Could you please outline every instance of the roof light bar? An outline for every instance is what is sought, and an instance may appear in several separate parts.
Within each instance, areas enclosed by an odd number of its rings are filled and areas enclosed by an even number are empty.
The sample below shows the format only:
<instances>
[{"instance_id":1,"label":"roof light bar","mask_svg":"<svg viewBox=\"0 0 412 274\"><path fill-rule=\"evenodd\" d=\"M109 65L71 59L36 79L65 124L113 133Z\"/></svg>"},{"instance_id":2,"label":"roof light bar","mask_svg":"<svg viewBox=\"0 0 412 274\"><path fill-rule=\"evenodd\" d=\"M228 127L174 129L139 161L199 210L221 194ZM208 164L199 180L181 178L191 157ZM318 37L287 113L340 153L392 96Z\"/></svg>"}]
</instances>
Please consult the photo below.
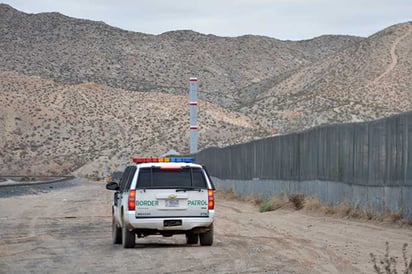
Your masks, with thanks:
<instances>
[{"instance_id":1,"label":"roof light bar","mask_svg":"<svg viewBox=\"0 0 412 274\"><path fill-rule=\"evenodd\" d=\"M170 157L163 158L165 157L160 158L154 157L156 158L151 157L149 158L133 158L133 162L138 164L143 163L158 163L158 162L162 163L166 162L185 163L193 163L195 162L195 158L191 157Z\"/></svg>"}]
</instances>

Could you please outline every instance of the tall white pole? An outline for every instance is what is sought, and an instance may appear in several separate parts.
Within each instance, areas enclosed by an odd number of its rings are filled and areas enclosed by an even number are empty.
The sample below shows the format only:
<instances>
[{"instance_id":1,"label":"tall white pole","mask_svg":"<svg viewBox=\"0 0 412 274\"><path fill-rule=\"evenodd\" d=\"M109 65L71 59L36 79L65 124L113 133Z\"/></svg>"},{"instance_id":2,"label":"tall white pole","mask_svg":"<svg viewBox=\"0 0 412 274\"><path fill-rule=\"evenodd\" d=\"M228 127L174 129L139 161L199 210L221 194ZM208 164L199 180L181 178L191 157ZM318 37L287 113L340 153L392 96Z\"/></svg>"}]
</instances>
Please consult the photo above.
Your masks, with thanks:
<instances>
[{"instance_id":1,"label":"tall white pole","mask_svg":"<svg viewBox=\"0 0 412 274\"><path fill-rule=\"evenodd\" d=\"M190 85L190 90L189 95L190 99L189 103L190 109L190 154L197 153L198 149L198 135L197 114L197 90L198 82L197 84L198 79L194 77L193 77L189 79Z\"/></svg>"}]
</instances>

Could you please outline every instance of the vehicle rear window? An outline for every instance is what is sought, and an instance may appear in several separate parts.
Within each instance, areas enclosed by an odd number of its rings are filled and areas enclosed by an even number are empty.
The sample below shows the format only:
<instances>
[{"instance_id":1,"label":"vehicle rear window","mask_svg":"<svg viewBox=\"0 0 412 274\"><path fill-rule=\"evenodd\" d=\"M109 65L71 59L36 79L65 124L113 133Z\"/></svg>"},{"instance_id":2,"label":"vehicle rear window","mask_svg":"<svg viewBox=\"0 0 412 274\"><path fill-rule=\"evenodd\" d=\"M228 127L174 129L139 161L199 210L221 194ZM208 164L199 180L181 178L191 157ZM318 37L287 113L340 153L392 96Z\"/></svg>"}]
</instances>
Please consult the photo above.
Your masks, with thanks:
<instances>
[{"instance_id":1,"label":"vehicle rear window","mask_svg":"<svg viewBox=\"0 0 412 274\"><path fill-rule=\"evenodd\" d=\"M161 169L157 167L152 167L150 168L141 168L139 172L137 184L137 188L203 188L207 188L206 180L202 171L200 168L184 168L176 170L176 169L168 170L170 169Z\"/></svg>"}]
</instances>

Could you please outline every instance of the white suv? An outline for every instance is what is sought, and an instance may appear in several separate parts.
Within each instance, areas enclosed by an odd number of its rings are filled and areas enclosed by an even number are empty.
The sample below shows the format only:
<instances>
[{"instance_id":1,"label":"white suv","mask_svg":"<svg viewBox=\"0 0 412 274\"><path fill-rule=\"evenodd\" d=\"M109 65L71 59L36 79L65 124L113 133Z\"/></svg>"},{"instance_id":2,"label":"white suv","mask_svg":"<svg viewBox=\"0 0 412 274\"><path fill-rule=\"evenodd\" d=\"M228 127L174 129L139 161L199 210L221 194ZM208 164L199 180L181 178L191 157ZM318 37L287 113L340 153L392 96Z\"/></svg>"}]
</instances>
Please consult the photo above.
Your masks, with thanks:
<instances>
[{"instance_id":1,"label":"white suv","mask_svg":"<svg viewBox=\"0 0 412 274\"><path fill-rule=\"evenodd\" d=\"M112 212L112 235L114 244L121 244L126 248L135 247L135 236L142 237L158 234L168 237L177 234L185 234L187 244L197 244L200 238L200 245L213 245L214 199L214 186L205 168L198 164L193 163L194 158L134 158L135 164L126 168L119 183L111 182L106 185L106 189L115 190Z\"/></svg>"}]
</instances>

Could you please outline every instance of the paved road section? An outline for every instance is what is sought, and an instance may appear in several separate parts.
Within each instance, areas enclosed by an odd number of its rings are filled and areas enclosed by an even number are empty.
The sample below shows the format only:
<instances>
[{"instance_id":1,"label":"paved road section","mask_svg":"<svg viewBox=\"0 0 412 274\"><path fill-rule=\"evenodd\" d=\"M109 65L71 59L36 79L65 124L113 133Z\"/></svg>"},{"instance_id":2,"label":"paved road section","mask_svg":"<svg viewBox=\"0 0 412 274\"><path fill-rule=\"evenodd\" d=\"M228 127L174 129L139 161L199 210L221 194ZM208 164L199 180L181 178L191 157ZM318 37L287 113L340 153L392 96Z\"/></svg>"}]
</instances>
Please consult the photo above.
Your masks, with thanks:
<instances>
[{"instance_id":1,"label":"paved road section","mask_svg":"<svg viewBox=\"0 0 412 274\"><path fill-rule=\"evenodd\" d=\"M81 184L82 180L77 179L73 180L66 177L59 177L55 178L45 181L35 181L23 182L10 179L4 179L0 184L0 199L12 196L46 193L54 189L65 188Z\"/></svg>"},{"instance_id":2,"label":"paved road section","mask_svg":"<svg viewBox=\"0 0 412 274\"><path fill-rule=\"evenodd\" d=\"M113 193L104 189L104 182L89 182L76 179L53 185L53 188L36 189L18 194L9 193L0 199L0 273L185 273L374 273L368 256L371 251L381 256L384 252L385 241L390 241L392 254L401 258L401 247L404 242L412 242L412 229L357 221L336 219L329 217L311 216L305 213L291 210L281 210L260 214L255 207L247 203L236 201L227 201L217 198L217 216L215 226L215 244L211 247L187 246L183 236L176 236L169 238L154 236L138 240L135 249L125 249L111 243L111 204Z\"/></svg>"},{"instance_id":3,"label":"paved road section","mask_svg":"<svg viewBox=\"0 0 412 274\"><path fill-rule=\"evenodd\" d=\"M73 179L75 177L71 176L62 176L60 177L56 176L44 177L40 179L31 180L25 181L21 180L21 177L15 176L11 176L9 177L0 177L0 187L21 186L33 185L42 184L46 184L59 182Z\"/></svg>"}]
</instances>

